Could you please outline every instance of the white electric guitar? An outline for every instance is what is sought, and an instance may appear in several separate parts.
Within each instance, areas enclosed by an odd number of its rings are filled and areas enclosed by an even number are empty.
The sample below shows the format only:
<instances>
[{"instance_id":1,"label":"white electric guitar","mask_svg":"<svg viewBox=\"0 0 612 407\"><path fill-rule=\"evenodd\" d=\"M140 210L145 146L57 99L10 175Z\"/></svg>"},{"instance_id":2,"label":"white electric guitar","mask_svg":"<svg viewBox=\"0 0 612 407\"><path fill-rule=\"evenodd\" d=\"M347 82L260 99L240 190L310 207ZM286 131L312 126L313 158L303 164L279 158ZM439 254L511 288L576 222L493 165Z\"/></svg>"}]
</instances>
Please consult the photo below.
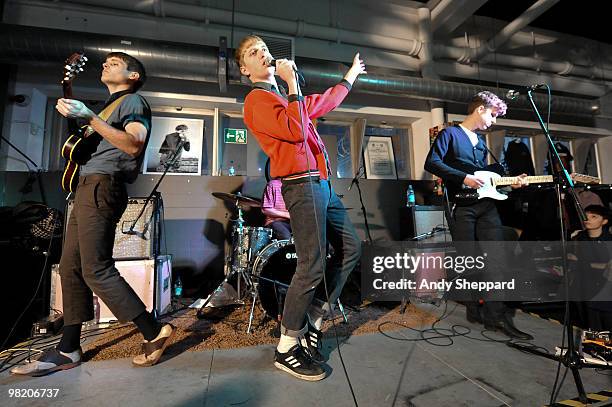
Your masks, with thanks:
<instances>
[{"instance_id":1,"label":"white electric guitar","mask_svg":"<svg viewBox=\"0 0 612 407\"><path fill-rule=\"evenodd\" d=\"M497 191L497 186L507 186L519 183L519 178L514 176L512 177L503 177L495 172L487 171L476 171L473 175L484 181L484 185L477 189L471 189L464 186L464 190L455 194L455 200L471 200L489 198L496 200L506 200L508 196ZM574 182L586 184L600 184L600 179L596 177L574 173L570 175ZM551 183L555 180L553 175L539 175L537 176L528 176L524 179L530 184Z\"/></svg>"}]
</instances>

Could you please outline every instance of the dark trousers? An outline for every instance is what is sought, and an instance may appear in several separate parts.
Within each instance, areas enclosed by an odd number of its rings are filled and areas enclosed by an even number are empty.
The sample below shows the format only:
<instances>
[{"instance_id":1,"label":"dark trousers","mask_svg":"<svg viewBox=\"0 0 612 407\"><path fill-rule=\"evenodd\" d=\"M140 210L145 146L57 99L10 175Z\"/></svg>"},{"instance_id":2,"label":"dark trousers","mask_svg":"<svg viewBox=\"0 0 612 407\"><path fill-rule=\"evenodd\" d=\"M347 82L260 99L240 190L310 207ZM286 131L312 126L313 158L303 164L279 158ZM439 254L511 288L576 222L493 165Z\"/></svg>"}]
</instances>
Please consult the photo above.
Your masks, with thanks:
<instances>
[{"instance_id":1,"label":"dark trousers","mask_svg":"<svg viewBox=\"0 0 612 407\"><path fill-rule=\"evenodd\" d=\"M80 177L71 214L68 223L60 265L64 317L65 325L79 324L94 318L92 291L103 301L121 322L131 321L147 309L136 294L119 273L112 257L116 225L127 206L127 192L124 183L105 175L90 175Z\"/></svg>"},{"instance_id":2,"label":"dark trousers","mask_svg":"<svg viewBox=\"0 0 612 407\"><path fill-rule=\"evenodd\" d=\"M317 287L325 275L330 303L320 304L324 312L330 312L330 305L337 300L350 273L355 267L361 255L361 243L342 203L327 181L314 181L297 184L283 184L282 189L283 197L291 218L291 225L298 259L296 271L289 286L286 296L281 328L281 334L297 337L306 332L306 314L313 301ZM328 241L334 249L334 255L326 266L326 250Z\"/></svg>"},{"instance_id":3,"label":"dark trousers","mask_svg":"<svg viewBox=\"0 0 612 407\"><path fill-rule=\"evenodd\" d=\"M273 233L272 238L279 240L287 240L291 239L292 232L289 220L279 220L272 222L265 227L272 228Z\"/></svg>"},{"instance_id":4,"label":"dark trousers","mask_svg":"<svg viewBox=\"0 0 612 407\"><path fill-rule=\"evenodd\" d=\"M461 242L492 241L502 241L504 240L502 223L494 202L488 199L483 199L471 205L463 206L456 206L453 213L453 219L454 223L451 232L454 241ZM483 298L485 301L483 307L483 312L485 320L495 321L501 319L505 314L509 312L508 308L502 301L487 301ZM496 259L489 257L487 263L488 267L484 275L473 279L478 279L487 278L490 280L498 280L502 273L496 266L498 266L505 263L505 259ZM475 301L468 304L468 312L475 312L479 302Z\"/></svg>"}]
</instances>

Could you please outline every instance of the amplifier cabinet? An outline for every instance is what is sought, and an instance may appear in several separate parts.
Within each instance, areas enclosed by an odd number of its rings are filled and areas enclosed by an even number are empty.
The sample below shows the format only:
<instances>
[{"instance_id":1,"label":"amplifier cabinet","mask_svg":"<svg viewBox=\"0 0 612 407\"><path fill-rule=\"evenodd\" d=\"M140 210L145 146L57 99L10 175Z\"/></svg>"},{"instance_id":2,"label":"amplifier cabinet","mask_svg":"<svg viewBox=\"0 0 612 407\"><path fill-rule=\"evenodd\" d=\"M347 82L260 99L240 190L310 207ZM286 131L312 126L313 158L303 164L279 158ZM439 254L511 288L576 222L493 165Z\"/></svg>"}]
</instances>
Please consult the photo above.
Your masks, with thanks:
<instances>
[{"instance_id":1,"label":"amplifier cabinet","mask_svg":"<svg viewBox=\"0 0 612 407\"><path fill-rule=\"evenodd\" d=\"M117 261L115 265L121 275L144 303L148 311L154 311L157 315L161 315L168 311L171 301L171 286L172 276L171 255L158 256L156 260L150 259L126 261ZM63 312L63 306L59 265L52 265L50 307L52 311L58 311ZM117 319L102 300L98 299L100 307L99 322L107 322Z\"/></svg>"},{"instance_id":2,"label":"amplifier cabinet","mask_svg":"<svg viewBox=\"0 0 612 407\"><path fill-rule=\"evenodd\" d=\"M160 218L159 214L161 197L155 195L149 201L142 215L135 224L133 228L131 228L138 216L147 198L138 198L134 197L128 198L128 205L116 227L113 254L113 259L118 260L154 259L159 252ZM72 198L67 202L65 225L67 225L74 203Z\"/></svg>"}]
</instances>

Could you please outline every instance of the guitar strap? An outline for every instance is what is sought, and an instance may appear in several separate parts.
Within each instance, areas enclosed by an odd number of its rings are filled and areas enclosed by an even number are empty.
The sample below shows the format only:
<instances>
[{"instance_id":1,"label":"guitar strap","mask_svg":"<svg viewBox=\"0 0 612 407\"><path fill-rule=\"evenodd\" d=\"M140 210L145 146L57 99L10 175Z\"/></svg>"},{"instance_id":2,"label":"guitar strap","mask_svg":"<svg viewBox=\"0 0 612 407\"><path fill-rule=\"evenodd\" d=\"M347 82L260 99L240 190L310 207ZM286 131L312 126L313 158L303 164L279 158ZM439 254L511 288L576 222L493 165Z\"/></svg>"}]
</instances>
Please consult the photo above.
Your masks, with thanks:
<instances>
[{"instance_id":1,"label":"guitar strap","mask_svg":"<svg viewBox=\"0 0 612 407\"><path fill-rule=\"evenodd\" d=\"M107 122L108 119L114 111L120 104L126 96L132 93L126 93L115 100L103 109L98 115L103 121ZM85 137L87 137L95 132L91 127L87 125L86 128Z\"/></svg>"},{"instance_id":2,"label":"guitar strap","mask_svg":"<svg viewBox=\"0 0 612 407\"><path fill-rule=\"evenodd\" d=\"M130 93L123 95L118 98L103 109L98 115L102 120L107 121L110 116L119 105L124 99L124 98L130 94Z\"/></svg>"},{"instance_id":3,"label":"guitar strap","mask_svg":"<svg viewBox=\"0 0 612 407\"><path fill-rule=\"evenodd\" d=\"M505 165L501 163L493 153L483 141L481 141L483 145L488 152L494 160L498 165L499 170L503 171L503 174L499 174L502 175L506 175L507 173L507 169ZM497 172L499 171L494 171Z\"/></svg>"},{"instance_id":4,"label":"guitar strap","mask_svg":"<svg viewBox=\"0 0 612 407\"><path fill-rule=\"evenodd\" d=\"M485 148L491 156L492 156L496 163L500 164L501 165L500 161L497 158L484 142L483 143L483 144Z\"/></svg>"}]
</instances>

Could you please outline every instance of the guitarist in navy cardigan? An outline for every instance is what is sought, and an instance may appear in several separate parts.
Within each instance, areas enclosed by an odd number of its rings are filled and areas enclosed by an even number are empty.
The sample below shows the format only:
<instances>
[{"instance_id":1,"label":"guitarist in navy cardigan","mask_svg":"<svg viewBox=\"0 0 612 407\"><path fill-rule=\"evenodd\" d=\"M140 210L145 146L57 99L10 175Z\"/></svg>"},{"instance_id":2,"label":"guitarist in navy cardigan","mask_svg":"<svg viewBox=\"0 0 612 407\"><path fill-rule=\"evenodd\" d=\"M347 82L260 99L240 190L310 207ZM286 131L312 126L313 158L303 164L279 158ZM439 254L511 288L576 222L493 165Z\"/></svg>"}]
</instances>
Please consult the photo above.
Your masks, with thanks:
<instances>
[{"instance_id":1,"label":"guitarist in navy cardigan","mask_svg":"<svg viewBox=\"0 0 612 407\"><path fill-rule=\"evenodd\" d=\"M489 129L496 121L496 117L505 115L507 108L505 102L491 92L483 91L474 96L468 107L468 114L461 124L446 128L439 133L432 146L425 162L425 170L443 179L451 202L464 185L469 188L477 189L485 184L483 180L473 175L475 171L484 170L487 165L487 148L475 131ZM465 202L454 202L452 213L453 220L451 230L453 241L503 241L503 231L500 218L493 200L488 199ZM503 302L485 301L482 305L475 301L467 304L467 319L471 322L484 323L486 329L499 330L509 337L525 340L534 339L531 335L517 329L514 325L510 311ZM526 184L525 173L519 176L519 183L511 187L516 188Z\"/></svg>"},{"instance_id":2,"label":"guitarist in navy cardigan","mask_svg":"<svg viewBox=\"0 0 612 407\"><path fill-rule=\"evenodd\" d=\"M146 80L145 68L136 58L121 52L109 53L102 65L101 82L108 88L109 96L106 106L121 98L107 120L103 120L80 101L72 99L59 99L56 106L59 113L68 118L78 119L88 124L101 140L91 158L81 169L73 207L68 222L60 264L64 319L65 323L62 337L57 347L45 350L37 360L15 367L11 372L15 374L40 376L79 365L83 358L80 341L82 323L95 318L92 292L101 299L121 322L133 321L144 337L143 353L132 360L135 366L151 366L157 362L176 331L172 325L159 323L119 273L112 258L116 225L127 205L126 184L134 181L138 173L151 128L151 111L145 99L136 92Z\"/></svg>"}]
</instances>

